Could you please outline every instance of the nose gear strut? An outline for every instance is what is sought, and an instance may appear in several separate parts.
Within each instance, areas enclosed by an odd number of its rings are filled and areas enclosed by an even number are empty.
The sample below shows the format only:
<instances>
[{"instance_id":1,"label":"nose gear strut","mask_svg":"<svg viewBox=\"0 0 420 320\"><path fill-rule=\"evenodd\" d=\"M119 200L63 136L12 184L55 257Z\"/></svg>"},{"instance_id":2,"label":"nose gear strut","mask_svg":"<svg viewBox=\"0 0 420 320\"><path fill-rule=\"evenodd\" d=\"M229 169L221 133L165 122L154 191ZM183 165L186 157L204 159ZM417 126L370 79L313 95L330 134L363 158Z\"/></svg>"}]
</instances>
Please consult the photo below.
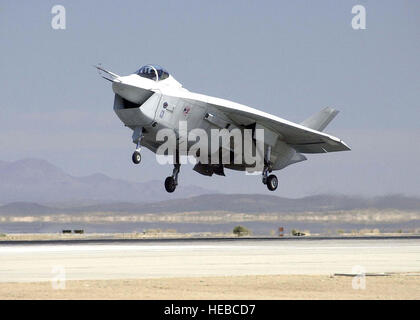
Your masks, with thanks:
<instances>
[{"instance_id":1,"label":"nose gear strut","mask_svg":"<svg viewBox=\"0 0 420 320\"><path fill-rule=\"evenodd\" d=\"M141 162L141 153L140 155L141 146L140 144L143 137L143 128L141 127L136 127L132 135L133 143L136 143L136 147L135 151L132 156L132 159L133 163L138 164Z\"/></svg>"}]
</instances>

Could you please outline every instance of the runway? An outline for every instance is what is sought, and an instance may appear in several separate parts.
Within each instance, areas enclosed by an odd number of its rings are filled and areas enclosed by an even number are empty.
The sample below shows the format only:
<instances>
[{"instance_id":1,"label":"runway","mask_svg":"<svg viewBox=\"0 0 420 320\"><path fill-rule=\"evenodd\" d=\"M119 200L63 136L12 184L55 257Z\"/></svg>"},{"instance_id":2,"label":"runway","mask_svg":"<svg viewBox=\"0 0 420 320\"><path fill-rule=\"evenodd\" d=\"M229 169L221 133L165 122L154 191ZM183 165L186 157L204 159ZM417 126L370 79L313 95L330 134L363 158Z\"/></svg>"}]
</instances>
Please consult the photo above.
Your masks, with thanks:
<instances>
[{"instance_id":1,"label":"runway","mask_svg":"<svg viewBox=\"0 0 420 320\"><path fill-rule=\"evenodd\" d=\"M420 272L420 239L393 239L355 240L331 239L305 241L287 240L278 241L262 240L251 240L231 241L225 240L195 241L127 242L82 243L36 244L31 245L19 244L9 245L0 243L0 282L27 282L50 281L59 275L68 280L93 280L189 277L292 274L318 275L359 272L375 273L390 272Z\"/></svg>"}]
</instances>

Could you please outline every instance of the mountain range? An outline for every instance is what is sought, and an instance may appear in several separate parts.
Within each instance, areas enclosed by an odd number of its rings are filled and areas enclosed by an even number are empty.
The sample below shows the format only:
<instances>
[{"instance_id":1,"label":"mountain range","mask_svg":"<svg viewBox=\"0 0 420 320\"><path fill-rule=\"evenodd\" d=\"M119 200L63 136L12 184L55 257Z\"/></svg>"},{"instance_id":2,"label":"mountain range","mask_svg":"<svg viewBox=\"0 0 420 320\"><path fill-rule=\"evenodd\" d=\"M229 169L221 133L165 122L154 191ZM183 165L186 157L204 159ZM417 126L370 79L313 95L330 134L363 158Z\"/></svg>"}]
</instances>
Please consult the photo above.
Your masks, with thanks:
<instances>
[{"instance_id":1,"label":"mountain range","mask_svg":"<svg viewBox=\"0 0 420 320\"><path fill-rule=\"evenodd\" d=\"M246 213L316 212L321 212L362 209L375 209L379 210L390 209L409 211L420 211L420 198L395 195L367 198L356 196L330 195L319 195L293 199L280 197L275 195L253 194L218 194L213 191L195 186L179 186L179 190L173 194L167 194L163 189L161 181L153 181L137 183L120 179L115 179L99 173L81 177L72 176L63 170L44 160L38 159L25 159L13 162L0 161L0 203L5 204L0 207L0 215L38 215L60 213L88 213L98 212L121 213L168 213L218 211Z\"/></svg>"},{"instance_id":2,"label":"mountain range","mask_svg":"<svg viewBox=\"0 0 420 320\"><path fill-rule=\"evenodd\" d=\"M268 195L242 194L208 194L179 199L174 199L149 203L137 203L121 202L98 204L85 206L57 207L28 202L15 202L0 206L0 215L9 216L61 214L74 214L105 213L142 214L149 213L153 214L168 213L203 212L259 213L287 213L314 212L312 213L357 210L385 210L420 211L420 199L397 195L367 199L360 197L352 197L323 195L307 197L296 199L291 199Z\"/></svg>"},{"instance_id":3,"label":"mountain range","mask_svg":"<svg viewBox=\"0 0 420 320\"><path fill-rule=\"evenodd\" d=\"M56 166L42 159L24 159L14 162L0 161L0 203L20 202L53 203L75 203L84 204L118 202L123 202L127 201L135 203L158 201L179 197L188 197L215 192L196 186L190 186L180 185L175 194L169 194L165 192L162 181L134 182L119 179L115 179L100 173L79 177L72 176Z\"/></svg>"}]
</instances>

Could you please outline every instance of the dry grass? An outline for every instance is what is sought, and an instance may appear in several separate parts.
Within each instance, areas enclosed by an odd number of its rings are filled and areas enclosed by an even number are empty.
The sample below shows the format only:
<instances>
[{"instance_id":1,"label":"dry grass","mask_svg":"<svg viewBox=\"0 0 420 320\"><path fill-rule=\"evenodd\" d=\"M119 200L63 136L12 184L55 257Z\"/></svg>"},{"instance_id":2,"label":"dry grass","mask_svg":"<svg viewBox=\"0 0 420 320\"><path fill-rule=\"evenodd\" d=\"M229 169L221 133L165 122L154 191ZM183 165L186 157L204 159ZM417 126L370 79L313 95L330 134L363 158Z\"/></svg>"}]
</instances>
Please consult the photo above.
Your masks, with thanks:
<instances>
[{"instance_id":1,"label":"dry grass","mask_svg":"<svg viewBox=\"0 0 420 320\"><path fill-rule=\"evenodd\" d=\"M213 211L170 213L162 212L158 214L152 213L143 213L139 214L133 213L91 212L83 214L60 214L16 216L10 215L4 215L0 216L0 223L20 223L24 222L29 223L39 222L48 223L112 223L145 222L188 223L215 223L238 222L236 223L257 221L266 222L305 222L309 223L318 222L366 223L370 224L385 223L391 223L415 221L420 220L420 211L406 211L389 209L383 210L366 209L364 210L353 210L318 212L266 213L237 213L221 211Z\"/></svg>"},{"instance_id":2,"label":"dry grass","mask_svg":"<svg viewBox=\"0 0 420 320\"><path fill-rule=\"evenodd\" d=\"M352 277L346 277L279 275L275 276L248 276L226 277L180 278L121 280L107 280L67 281L65 290L53 290L50 282L29 283L0 283L0 299L154 299L416 299L420 299L420 275L396 275L381 277L366 277L366 290L356 290L352 288Z\"/></svg>"}]
</instances>

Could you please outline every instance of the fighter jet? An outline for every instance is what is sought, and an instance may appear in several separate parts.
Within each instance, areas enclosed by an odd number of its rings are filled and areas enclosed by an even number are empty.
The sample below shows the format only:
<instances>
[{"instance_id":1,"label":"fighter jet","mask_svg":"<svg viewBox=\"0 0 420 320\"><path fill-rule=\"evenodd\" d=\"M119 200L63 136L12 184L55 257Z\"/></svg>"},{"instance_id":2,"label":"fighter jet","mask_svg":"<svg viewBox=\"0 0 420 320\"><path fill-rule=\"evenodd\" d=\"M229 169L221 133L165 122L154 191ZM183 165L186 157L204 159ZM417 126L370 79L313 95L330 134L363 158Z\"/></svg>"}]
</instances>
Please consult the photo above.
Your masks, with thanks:
<instances>
[{"instance_id":1,"label":"fighter jet","mask_svg":"<svg viewBox=\"0 0 420 320\"><path fill-rule=\"evenodd\" d=\"M161 66L150 64L142 67L132 74L125 76L121 76L105 69L101 65L95 66L102 77L111 82L115 95L113 108L120 120L133 131L132 140L136 147L131 160L138 165L141 161L141 147L144 146L156 154L164 142L157 139L159 130L172 129L178 140L180 140L180 121L186 122L188 130L202 129L211 136L210 131L216 129L226 132L252 130L251 139L254 152L260 153L263 159L261 168L262 182L271 192L278 188L278 179L272 172L307 159L304 154L326 153L351 150L341 139L322 132L338 113L335 109L328 107L298 124L268 113L234 102L189 91ZM214 174L225 176L224 169L247 171L255 168L255 164L233 161L238 154L243 155L243 147L237 152L229 146L229 160L216 163L209 161L197 160L193 170L208 177ZM175 148L172 175L166 178L164 185L167 192L174 192L178 183L178 177L181 167L179 148ZM194 142L187 139L185 147L188 153ZM256 149L257 144L261 142L260 147ZM256 134L262 130L263 134Z\"/></svg>"}]
</instances>

